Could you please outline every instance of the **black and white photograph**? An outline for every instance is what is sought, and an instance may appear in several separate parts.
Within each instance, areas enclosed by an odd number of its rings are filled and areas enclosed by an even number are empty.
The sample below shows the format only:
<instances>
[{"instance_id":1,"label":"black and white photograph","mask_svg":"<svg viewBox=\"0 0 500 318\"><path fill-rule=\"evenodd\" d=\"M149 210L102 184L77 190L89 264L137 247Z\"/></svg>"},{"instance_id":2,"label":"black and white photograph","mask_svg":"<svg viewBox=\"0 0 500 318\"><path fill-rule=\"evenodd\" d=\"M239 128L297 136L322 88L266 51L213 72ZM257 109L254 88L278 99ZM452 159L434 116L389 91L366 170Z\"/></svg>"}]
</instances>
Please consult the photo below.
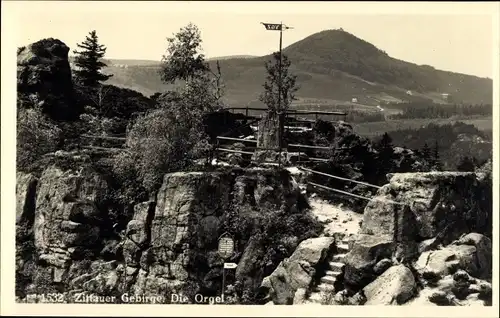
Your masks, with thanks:
<instances>
[{"instance_id":1,"label":"black and white photograph","mask_svg":"<svg viewBox=\"0 0 500 318\"><path fill-rule=\"evenodd\" d=\"M4 1L1 6L12 12L8 31L2 21L2 37L10 32L9 54L17 59L17 83L12 72L1 78L12 81L11 94L17 93L7 104L2 97L2 117L9 108L9 133L2 128L2 139L12 140L8 160L2 145L2 169L13 176L9 184L2 182L2 272L14 282L1 292L11 295L15 306L60 305L117 305L122 314L134 305L194 305L202 316L211 305L246 305L271 315L285 304L310 315L319 307L334 316L337 309L365 306L404 306L403 316L430 313L440 307L486 308L485 317L498 307L498 245L498 170L496 154L498 103L498 3L468 4L460 12L452 8L459 3L422 4L429 12L368 12L366 6L377 8L377 3L357 3L358 8L343 12L341 2L296 2L66 1ZM4 255L4 244L12 244L12 254ZM4 237L4 228L10 228L11 237ZM168 314L169 306L154 309ZM385 315L367 310L364 315Z\"/></svg>"}]
</instances>

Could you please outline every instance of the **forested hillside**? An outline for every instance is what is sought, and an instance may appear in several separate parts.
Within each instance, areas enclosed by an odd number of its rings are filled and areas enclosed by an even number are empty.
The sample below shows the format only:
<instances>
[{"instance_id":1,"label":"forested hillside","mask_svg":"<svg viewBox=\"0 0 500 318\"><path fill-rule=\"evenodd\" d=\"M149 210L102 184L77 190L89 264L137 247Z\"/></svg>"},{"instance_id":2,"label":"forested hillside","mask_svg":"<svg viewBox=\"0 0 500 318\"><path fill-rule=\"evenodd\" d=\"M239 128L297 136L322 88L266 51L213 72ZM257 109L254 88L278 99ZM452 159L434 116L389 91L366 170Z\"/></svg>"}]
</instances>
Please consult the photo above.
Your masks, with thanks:
<instances>
[{"instance_id":1,"label":"forested hillside","mask_svg":"<svg viewBox=\"0 0 500 318\"><path fill-rule=\"evenodd\" d=\"M492 80L468 75L437 70L431 66L415 64L395 59L387 55L383 50L343 30L327 30L312 35L285 48L284 52L292 62L292 71L298 76L297 81L301 87L298 98L328 99L330 105L343 104L357 98L359 103L374 106L388 102L415 101L432 101L442 104L451 100L455 103L480 104L492 104ZM222 77L226 85L226 99L231 106L263 106L258 101L258 95L262 90L262 81L265 76L264 62L269 60L270 56L254 57L245 57L221 58ZM125 67L120 62L109 66L106 71L115 75L108 83L137 90L148 96L169 89L169 85L162 83L158 75L159 64L141 62L134 65L131 61ZM450 94L446 98L442 94Z\"/></svg>"}]
</instances>

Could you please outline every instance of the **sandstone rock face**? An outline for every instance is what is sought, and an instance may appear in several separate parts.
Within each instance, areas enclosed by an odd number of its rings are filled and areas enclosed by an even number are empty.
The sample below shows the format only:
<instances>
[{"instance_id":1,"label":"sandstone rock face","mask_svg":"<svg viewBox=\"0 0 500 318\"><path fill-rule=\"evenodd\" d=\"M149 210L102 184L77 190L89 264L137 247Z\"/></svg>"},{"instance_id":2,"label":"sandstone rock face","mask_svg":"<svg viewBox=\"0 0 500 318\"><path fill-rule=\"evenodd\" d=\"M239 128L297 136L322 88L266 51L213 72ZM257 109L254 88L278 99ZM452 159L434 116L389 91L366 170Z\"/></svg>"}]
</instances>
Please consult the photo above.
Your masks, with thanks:
<instances>
[{"instance_id":1,"label":"sandstone rock face","mask_svg":"<svg viewBox=\"0 0 500 318\"><path fill-rule=\"evenodd\" d=\"M316 276L318 268L320 267L334 247L334 238L327 237L309 239L301 242L293 254L288 259L284 260L272 274L264 279L263 288L268 289L274 304L292 304L294 299L302 299L302 296L296 295L299 289L308 289Z\"/></svg>"},{"instance_id":2,"label":"sandstone rock face","mask_svg":"<svg viewBox=\"0 0 500 318\"><path fill-rule=\"evenodd\" d=\"M258 277L253 282L253 277L255 277L255 260L264 257L265 252L260 245L257 238L250 238L250 239L240 260L239 261L238 266L235 273L236 280L242 282L243 286L250 286L255 288L254 282L259 282L264 278L262 277ZM259 276L263 274L260 271Z\"/></svg>"},{"instance_id":3,"label":"sandstone rock face","mask_svg":"<svg viewBox=\"0 0 500 318\"><path fill-rule=\"evenodd\" d=\"M388 185L379 193L386 198L391 198L390 192L399 194L391 199L408 204L416 220L417 234L420 239L428 239L434 237L441 231L449 232L451 237L455 237L461 234L476 230L483 233L487 228L486 220L492 212L482 207L477 208L473 204L481 199L482 185L476 173L448 172L431 172L427 173L405 173L392 175Z\"/></svg>"},{"instance_id":4,"label":"sandstone rock face","mask_svg":"<svg viewBox=\"0 0 500 318\"><path fill-rule=\"evenodd\" d=\"M25 174L17 171L16 180L16 258L16 294L23 295L25 292L33 274L33 271L36 258L36 252L32 243L33 230L33 226L35 215L35 207L37 178L31 174Z\"/></svg>"},{"instance_id":5,"label":"sandstone rock face","mask_svg":"<svg viewBox=\"0 0 500 318\"><path fill-rule=\"evenodd\" d=\"M49 116L55 119L68 119L76 114L74 112L75 107L72 103L73 86L70 65L68 59L69 47L59 40L51 38L49 38L31 44L18 50L17 61L17 78L18 92L24 96L30 96L29 99L40 105Z\"/></svg>"},{"instance_id":6,"label":"sandstone rock face","mask_svg":"<svg viewBox=\"0 0 500 318\"><path fill-rule=\"evenodd\" d=\"M63 268L67 266L72 254L78 249L85 249L89 248L98 241L100 232L100 224L105 216L97 207L108 189L106 181L95 171L85 168L78 172L69 170L64 171L56 167L50 167L44 171L40 179L36 199L36 206L34 226L34 243L41 259L54 266Z\"/></svg>"},{"instance_id":7,"label":"sandstone rock face","mask_svg":"<svg viewBox=\"0 0 500 318\"><path fill-rule=\"evenodd\" d=\"M270 169L236 169L205 173L189 172L167 174L155 200L136 204L132 213L121 215L120 222L127 222L115 229L115 216L107 212L109 187L104 177L87 165L74 169L65 170L58 165L48 166L40 176L37 190L30 190L37 178L27 175L19 175L17 191L19 204L18 219L22 220L30 213L34 214L33 238L33 251L27 249L36 260L29 259L21 252L18 258L18 277L26 281L19 285L18 296L22 298L29 291L37 293L64 290L66 301L70 302L82 296L103 295L139 294L144 296L163 295L168 303L172 293L182 293L187 296L192 296L198 292L220 293L223 260L217 253L218 239L226 225L221 222L239 222L261 211L278 211L284 215L306 213L304 200L296 183L292 180L289 172ZM268 249L261 239L248 233L231 233L236 236L245 234L247 238L236 247L235 255L225 261L238 263L237 271L229 283L242 286L248 291L260 286L264 274L275 268L283 258L268 261L265 266L255 264L256 260L265 257ZM298 244L297 237L287 236L278 242L292 251ZM313 264L318 256L311 252L306 253L307 245L301 257L310 258ZM117 233L109 233L111 226ZM33 201L32 207L27 203Z\"/></svg>"},{"instance_id":8,"label":"sandstone rock face","mask_svg":"<svg viewBox=\"0 0 500 318\"><path fill-rule=\"evenodd\" d=\"M228 179L224 180L222 175L206 175L202 173L173 173L165 176L163 184L158 194L156 207L152 227L152 247L159 260L166 260L162 250L163 248L176 249L188 239L187 235L190 226L197 224L210 223L210 219L217 223L217 220L209 217L215 217L221 214L229 201L229 195L231 191L230 183ZM214 243L217 238L217 233L212 232L207 235L212 237L213 241L198 242L209 245ZM217 227L207 226L204 230L217 230ZM202 191L210 195L201 196ZM190 219L195 216L197 219Z\"/></svg>"},{"instance_id":9,"label":"sandstone rock face","mask_svg":"<svg viewBox=\"0 0 500 318\"><path fill-rule=\"evenodd\" d=\"M149 250L146 249L149 247L151 237L150 226L154 211L154 204L151 202L143 202L138 204L134 208L134 215L131 221L127 225L124 242L123 243L123 254L126 267L136 268L141 267L147 271L149 264Z\"/></svg>"},{"instance_id":10,"label":"sandstone rock face","mask_svg":"<svg viewBox=\"0 0 500 318\"><path fill-rule=\"evenodd\" d=\"M20 225L26 223L30 226L33 221L34 217L35 207L36 186L38 181L34 175L30 174L26 174L21 172L17 172L16 179L16 225Z\"/></svg>"},{"instance_id":11,"label":"sandstone rock face","mask_svg":"<svg viewBox=\"0 0 500 318\"><path fill-rule=\"evenodd\" d=\"M157 196L157 202L150 225L151 231L151 247L150 251L152 255L150 269L145 268L144 279L145 286L154 285L155 289L145 288L152 294L174 287L180 289L188 279L191 263L190 256L192 248L208 248L216 246L218 236L218 219L228 206L230 201L229 196L231 192L231 180L223 174L208 174L193 172L189 173L177 173L167 174ZM134 220L128 225L143 228L142 222L138 226ZM193 233L199 233L205 240L197 240ZM145 235L140 235L137 239L141 239ZM135 249L131 246L131 250Z\"/></svg>"},{"instance_id":12,"label":"sandstone rock face","mask_svg":"<svg viewBox=\"0 0 500 318\"><path fill-rule=\"evenodd\" d=\"M129 267L140 268L132 288L150 295L162 293L188 290L192 297L200 288L218 290L221 281L223 261L217 252L218 239L221 234L223 216L238 207L235 212L243 215L254 208L264 207L276 210L300 211L299 203L300 189L293 184L288 173L262 169L236 170L229 172L214 172L210 173L192 172L182 172L167 174L158 193L154 210L148 213L150 220L145 223L135 216L133 220L129 222L127 231L134 236L134 240L127 238L123 248L125 260ZM263 268L256 268L255 261L265 255L260 242L252 237L242 250L237 250L233 258L226 261L239 262L235 274L235 280L248 289L257 288L263 277ZM150 228L150 239L145 238L144 229ZM145 257L145 250L149 255Z\"/></svg>"},{"instance_id":13,"label":"sandstone rock face","mask_svg":"<svg viewBox=\"0 0 500 318\"><path fill-rule=\"evenodd\" d=\"M397 305L402 304L412 297L416 287L415 279L410 269L402 265L398 265L392 267L387 270L375 280L363 288L364 296L365 294L367 300L365 304L368 305Z\"/></svg>"},{"instance_id":14,"label":"sandstone rock face","mask_svg":"<svg viewBox=\"0 0 500 318\"><path fill-rule=\"evenodd\" d=\"M478 204L481 200L484 189L480 178L475 173L441 172L431 172L427 173L398 173L389 176L389 183L381 188L374 199L368 203L364 211L362 227L359 235L346 259L346 283L356 289L365 285L376 276L372 267L383 258L393 259L397 262L411 261L418 257L420 243L420 252L427 250L432 250L435 246L448 244L461 235L475 229L483 233L488 231L488 220L491 215L491 208ZM439 252L444 259L454 253L470 255L474 248L464 246L457 249L453 252ZM382 244L384 256L369 251ZM435 261L440 264L439 271L445 271L441 261ZM399 202L405 205L393 204Z\"/></svg>"}]
</instances>

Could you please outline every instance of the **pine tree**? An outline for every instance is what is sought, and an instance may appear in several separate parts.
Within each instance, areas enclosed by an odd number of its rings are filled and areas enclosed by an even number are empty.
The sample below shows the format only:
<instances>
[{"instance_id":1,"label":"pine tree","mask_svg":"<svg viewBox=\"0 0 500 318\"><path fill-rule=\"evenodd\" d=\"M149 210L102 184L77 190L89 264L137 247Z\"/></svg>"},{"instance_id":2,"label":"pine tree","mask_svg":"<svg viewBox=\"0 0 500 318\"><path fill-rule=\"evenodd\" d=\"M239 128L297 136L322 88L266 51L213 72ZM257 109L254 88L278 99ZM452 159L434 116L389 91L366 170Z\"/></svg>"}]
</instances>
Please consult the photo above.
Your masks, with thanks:
<instances>
[{"instance_id":1,"label":"pine tree","mask_svg":"<svg viewBox=\"0 0 500 318\"><path fill-rule=\"evenodd\" d=\"M377 164L380 175L384 175L390 172L394 167L394 161L393 163L394 155L394 149L392 143L392 139L388 133L384 133L381 139L375 146L378 152Z\"/></svg>"},{"instance_id":2,"label":"pine tree","mask_svg":"<svg viewBox=\"0 0 500 318\"><path fill-rule=\"evenodd\" d=\"M78 68L74 72L78 81L80 81L82 85L89 87L95 87L99 86L100 82L108 80L113 75L106 75L101 73L101 69L107 65L101 61L104 56L106 51L106 47L98 43L98 37L95 30L93 29L82 43L77 45L82 51L74 50L75 58L75 63Z\"/></svg>"},{"instance_id":3,"label":"pine tree","mask_svg":"<svg viewBox=\"0 0 500 318\"><path fill-rule=\"evenodd\" d=\"M430 148L427 143L425 143L422 149L422 154L425 160L429 162L430 161L432 160L432 153Z\"/></svg>"},{"instance_id":4,"label":"pine tree","mask_svg":"<svg viewBox=\"0 0 500 318\"><path fill-rule=\"evenodd\" d=\"M435 144L433 151L433 167L434 169L439 171L442 170L442 166L439 155L439 147L438 142L436 139Z\"/></svg>"},{"instance_id":5,"label":"pine tree","mask_svg":"<svg viewBox=\"0 0 500 318\"><path fill-rule=\"evenodd\" d=\"M421 151L422 157L425 161L427 169L428 170L430 170L433 165L433 157L432 152L430 148L427 143L425 143Z\"/></svg>"}]
</instances>

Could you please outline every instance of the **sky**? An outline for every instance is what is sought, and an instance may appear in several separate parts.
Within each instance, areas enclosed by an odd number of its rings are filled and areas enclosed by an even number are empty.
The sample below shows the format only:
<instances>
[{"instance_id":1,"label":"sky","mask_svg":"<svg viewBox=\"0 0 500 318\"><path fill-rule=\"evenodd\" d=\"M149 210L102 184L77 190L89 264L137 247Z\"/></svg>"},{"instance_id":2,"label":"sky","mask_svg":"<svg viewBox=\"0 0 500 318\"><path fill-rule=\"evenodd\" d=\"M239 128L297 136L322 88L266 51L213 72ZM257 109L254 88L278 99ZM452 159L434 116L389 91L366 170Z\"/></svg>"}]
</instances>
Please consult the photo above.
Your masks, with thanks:
<instances>
[{"instance_id":1,"label":"sky","mask_svg":"<svg viewBox=\"0 0 500 318\"><path fill-rule=\"evenodd\" d=\"M419 64L428 64L440 69L464 73L484 77L493 77L493 59L494 31L491 9L496 9L495 4L453 3L434 4L430 2L414 5L406 3L398 4L365 2L361 4L326 2L275 2L271 3L255 2L204 3L188 2L102 2L98 1L84 2L2 2L2 7L10 9L8 17L16 23L15 32L16 46L22 46L43 38L52 37L62 40L73 50L91 30L96 30L101 43L107 47L106 58L160 60L166 49L166 39L191 21L201 29L203 53L208 57L235 55L266 55L278 49L279 32L265 30L259 22L284 23L295 28L284 32L283 43L285 47L321 30L341 28L387 52L392 57Z\"/></svg>"}]
</instances>

